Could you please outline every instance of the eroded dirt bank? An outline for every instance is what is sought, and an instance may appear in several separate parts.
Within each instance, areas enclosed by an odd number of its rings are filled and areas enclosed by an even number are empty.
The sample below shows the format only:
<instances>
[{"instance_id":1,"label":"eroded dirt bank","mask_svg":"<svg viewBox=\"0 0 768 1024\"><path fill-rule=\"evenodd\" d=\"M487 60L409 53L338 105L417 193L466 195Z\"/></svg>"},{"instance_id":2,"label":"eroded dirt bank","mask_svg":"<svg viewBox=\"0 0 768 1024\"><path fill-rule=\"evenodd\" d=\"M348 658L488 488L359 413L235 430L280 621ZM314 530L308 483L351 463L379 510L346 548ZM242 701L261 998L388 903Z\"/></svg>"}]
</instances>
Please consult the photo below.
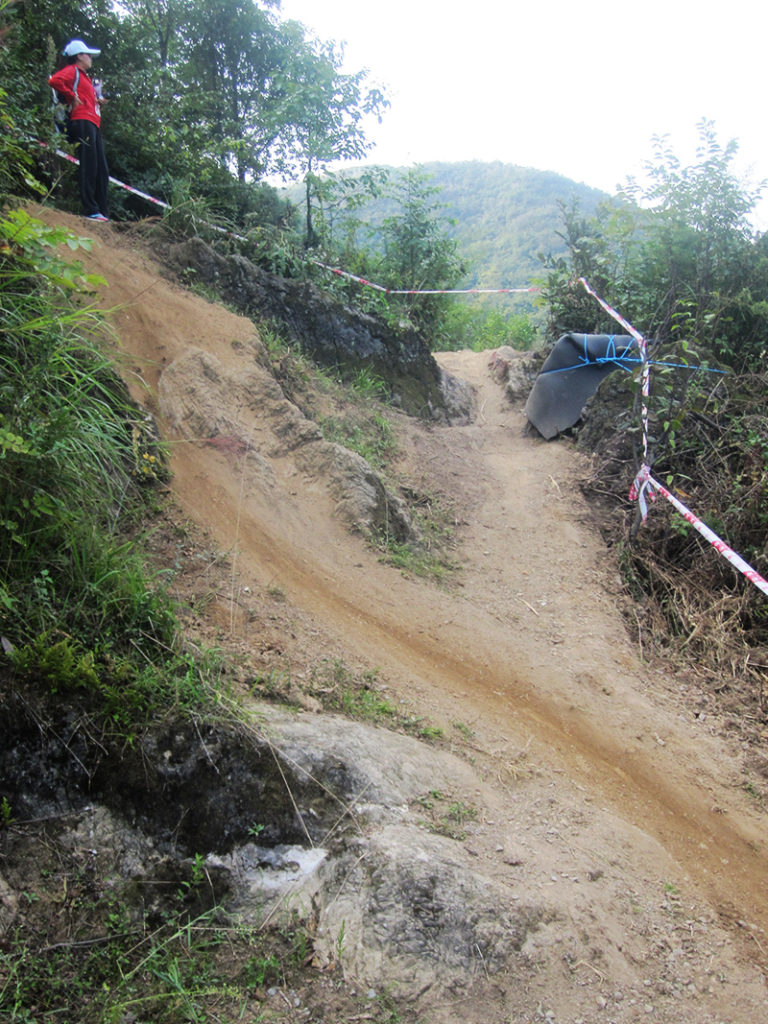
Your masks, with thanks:
<instances>
[{"instance_id":1,"label":"eroded dirt bank","mask_svg":"<svg viewBox=\"0 0 768 1024\"><path fill-rule=\"evenodd\" d=\"M552 1005L560 1020L755 1021L768 1015L763 971L768 947L768 848L763 810L744 792L740 750L721 736L716 722L692 716L682 681L643 663L622 622L620 581L576 487L581 459L566 443L547 444L525 433L525 420L490 376L484 354L452 353L440 357L441 366L478 389L478 419L465 427L431 427L395 415L400 447L393 470L420 489L450 500L456 510L459 572L455 583L441 589L388 568L340 519L321 466L288 429L267 394L246 403L235 385L252 372L254 325L165 281L143 252L109 225L102 230L85 262L109 281L98 300L111 309L131 391L155 413L172 450L173 495L189 519L206 528L219 549L230 553L229 593L219 591L210 613L238 644L260 646L259 619L247 613L256 596L278 588L294 613L292 641L285 641L284 658L299 673L317 657L337 657L378 670L387 691L441 727L478 769L477 801L485 810L470 843L485 874L548 899L557 912L527 950L540 966L525 979L527 1013ZM210 356L205 374L193 378L180 371L194 349ZM446 1009L444 1019L484 1020L477 1007ZM44 210L44 217L84 230L79 220ZM238 442L211 445L213 436Z\"/></svg>"}]
</instances>

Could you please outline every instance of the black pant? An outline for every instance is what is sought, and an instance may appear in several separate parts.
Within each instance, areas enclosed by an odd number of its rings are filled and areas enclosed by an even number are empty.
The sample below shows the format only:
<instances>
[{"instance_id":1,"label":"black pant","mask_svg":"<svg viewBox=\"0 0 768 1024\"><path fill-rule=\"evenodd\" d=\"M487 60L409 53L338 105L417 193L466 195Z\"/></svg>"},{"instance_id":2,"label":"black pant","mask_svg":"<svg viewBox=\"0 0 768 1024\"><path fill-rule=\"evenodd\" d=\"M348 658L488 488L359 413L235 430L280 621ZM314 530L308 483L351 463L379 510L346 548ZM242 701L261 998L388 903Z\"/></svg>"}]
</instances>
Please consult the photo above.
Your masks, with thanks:
<instances>
[{"instance_id":1,"label":"black pant","mask_svg":"<svg viewBox=\"0 0 768 1024\"><path fill-rule=\"evenodd\" d=\"M109 173L101 132L99 128L91 122L83 119L70 120L69 138L76 146L76 155L79 161L79 170L78 179L83 213L87 216L98 213L108 216L108 208L107 193Z\"/></svg>"}]
</instances>

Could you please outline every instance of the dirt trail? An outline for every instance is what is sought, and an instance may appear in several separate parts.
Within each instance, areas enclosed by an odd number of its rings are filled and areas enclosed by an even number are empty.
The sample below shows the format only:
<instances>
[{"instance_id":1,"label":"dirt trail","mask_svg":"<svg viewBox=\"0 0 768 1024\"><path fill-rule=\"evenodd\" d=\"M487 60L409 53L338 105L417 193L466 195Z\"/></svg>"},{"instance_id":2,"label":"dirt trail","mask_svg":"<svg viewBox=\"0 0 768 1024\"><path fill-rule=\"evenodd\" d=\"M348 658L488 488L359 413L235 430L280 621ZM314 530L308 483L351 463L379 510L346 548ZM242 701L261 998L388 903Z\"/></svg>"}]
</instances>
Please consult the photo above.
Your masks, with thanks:
<instances>
[{"instance_id":1,"label":"dirt trail","mask_svg":"<svg viewBox=\"0 0 768 1024\"><path fill-rule=\"evenodd\" d=\"M443 589L405 576L385 565L339 522L321 482L299 469L288 453L269 458L273 487L257 489L237 457L164 428L172 442L173 492L188 516L208 528L222 549L234 552L237 588L281 587L289 603L311 622L315 631L359 663L378 667L391 691L416 705L437 724L466 723L473 732L472 745L492 784L495 765L535 764L543 795L555 778L584 815L607 810L616 839L642 853L644 869L663 879L673 870L730 925L737 920L768 933L768 848L764 815L742 788L740 751L686 709L680 682L643 663L620 615L621 585L575 483L584 463L568 443L547 443L525 433L525 418L490 377L485 355L462 351L440 356L442 366L477 389L479 416L469 427L427 427L401 418L400 470L429 489L459 496L462 514L459 585ZM161 371L192 346L200 346L236 369L243 357L240 344L255 333L252 324L164 282L144 256L108 226L86 262L111 282L101 301L112 308L134 392L155 405ZM756 938L742 948L762 964L767 942ZM44 216L83 230L80 221L47 211Z\"/></svg>"}]
</instances>

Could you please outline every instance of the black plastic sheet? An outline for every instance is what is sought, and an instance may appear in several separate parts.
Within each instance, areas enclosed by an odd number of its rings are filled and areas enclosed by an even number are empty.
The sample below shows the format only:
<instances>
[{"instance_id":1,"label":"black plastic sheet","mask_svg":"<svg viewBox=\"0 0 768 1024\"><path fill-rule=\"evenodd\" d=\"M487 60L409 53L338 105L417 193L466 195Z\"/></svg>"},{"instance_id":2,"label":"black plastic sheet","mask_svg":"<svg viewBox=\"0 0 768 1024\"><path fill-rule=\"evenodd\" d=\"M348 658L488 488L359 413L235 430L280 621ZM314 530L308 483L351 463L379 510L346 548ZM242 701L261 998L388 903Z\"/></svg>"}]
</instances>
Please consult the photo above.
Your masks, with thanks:
<instances>
[{"instance_id":1,"label":"black plastic sheet","mask_svg":"<svg viewBox=\"0 0 768 1024\"><path fill-rule=\"evenodd\" d=\"M604 378L619 367L630 371L636 368L640 359L637 342L630 335L593 335L569 333L561 336L545 361L526 402L525 411L527 418L545 439L550 439L576 423L581 416L587 401L595 392Z\"/></svg>"}]
</instances>

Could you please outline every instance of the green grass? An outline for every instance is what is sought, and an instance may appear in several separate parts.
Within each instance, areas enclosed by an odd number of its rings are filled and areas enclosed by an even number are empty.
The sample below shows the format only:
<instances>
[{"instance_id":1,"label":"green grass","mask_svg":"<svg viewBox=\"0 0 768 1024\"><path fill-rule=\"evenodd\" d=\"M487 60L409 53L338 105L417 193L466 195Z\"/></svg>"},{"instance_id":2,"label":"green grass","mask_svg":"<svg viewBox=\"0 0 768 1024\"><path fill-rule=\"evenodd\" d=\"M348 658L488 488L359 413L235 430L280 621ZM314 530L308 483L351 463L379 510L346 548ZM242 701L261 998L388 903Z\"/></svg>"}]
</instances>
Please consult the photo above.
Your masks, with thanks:
<instances>
[{"instance_id":1,"label":"green grass","mask_svg":"<svg viewBox=\"0 0 768 1024\"><path fill-rule=\"evenodd\" d=\"M399 569L404 573L441 582L447 579L451 571L452 566L444 560L442 556L413 543L405 542L399 542L393 539L384 539L380 543L381 561L387 564Z\"/></svg>"},{"instance_id":2,"label":"green grass","mask_svg":"<svg viewBox=\"0 0 768 1024\"><path fill-rule=\"evenodd\" d=\"M418 492L406 487L402 492L411 513L416 539L402 542L382 531L376 539L381 561L411 575L441 583L447 581L456 570L456 565L450 555L454 540L454 524L452 512L434 495Z\"/></svg>"},{"instance_id":3,"label":"green grass","mask_svg":"<svg viewBox=\"0 0 768 1024\"><path fill-rule=\"evenodd\" d=\"M347 667L342 659L322 660L313 669L309 692L321 701L326 708L344 713L349 717L372 724L385 724L394 726L398 722L400 715L397 708L381 691L376 689L377 671L372 669L358 674Z\"/></svg>"},{"instance_id":4,"label":"green grass","mask_svg":"<svg viewBox=\"0 0 768 1024\"><path fill-rule=\"evenodd\" d=\"M477 808L460 800L452 799L449 795L437 790L431 790L413 802L426 813L427 817L422 820L421 824L432 832L461 842L468 837L466 826L477 819Z\"/></svg>"},{"instance_id":5,"label":"green grass","mask_svg":"<svg viewBox=\"0 0 768 1024\"><path fill-rule=\"evenodd\" d=\"M374 412L364 417L358 414L339 417L330 416L322 418L319 424L324 440L339 444L359 454L374 468L382 468L395 452L396 443L390 423L382 413Z\"/></svg>"},{"instance_id":6,"label":"green grass","mask_svg":"<svg viewBox=\"0 0 768 1024\"><path fill-rule=\"evenodd\" d=\"M385 380L366 367L361 367L350 380L349 386L353 393L363 398L381 401L390 401L390 388Z\"/></svg>"},{"instance_id":7,"label":"green grass","mask_svg":"<svg viewBox=\"0 0 768 1024\"><path fill-rule=\"evenodd\" d=\"M463 722L459 721L454 721L452 724L454 729L462 736L465 741L470 741L474 736L474 731L470 726Z\"/></svg>"},{"instance_id":8,"label":"green grass","mask_svg":"<svg viewBox=\"0 0 768 1024\"><path fill-rule=\"evenodd\" d=\"M31 936L14 935L13 952L5 956L0 974L0 1016L10 1024L26 1024L61 1021L71 1024L120 1024L127 1020L150 1020L159 1024L183 1024L213 1020L235 1022L250 1008L247 1020L267 1019L250 1015L263 1000L268 985L284 987L295 977L311 949L309 937L303 928L265 929L232 925L218 906L194 916L168 912L167 922L153 926L148 919L135 920L114 900L101 900L98 914L95 900L86 908L93 934L86 939L73 935L55 943L42 943Z\"/></svg>"},{"instance_id":9,"label":"green grass","mask_svg":"<svg viewBox=\"0 0 768 1024\"><path fill-rule=\"evenodd\" d=\"M342 713L353 719L407 733L423 740L432 741L442 739L444 731L421 718L410 714L384 693L378 681L378 670L356 672L348 667L342 659L322 660L313 670L308 692L321 702L326 709Z\"/></svg>"},{"instance_id":10,"label":"green grass","mask_svg":"<svg viewBox=\"0 0 768 1024\"><path fill-rule=\"evenodd\" d=\"M156 506L155 485L166 478L165 457L146 414L134 405L110 357L102 349L106 328L102 316L81 299L96 281L54 255L62 243L74 249L84 243L61 229L50 228L20 211L0 214L0 236L14 241L0 252L0 319L3 325L0 349L0 629L11 654L15 688L47 688L49 694L69 699L110 731L132 736L157 710L202 708L210 699L213 664L184 655L177 641L177 614L165 590L171 576L150 570L135 540L136 526Z\"/></svg>"}]
</instances>

